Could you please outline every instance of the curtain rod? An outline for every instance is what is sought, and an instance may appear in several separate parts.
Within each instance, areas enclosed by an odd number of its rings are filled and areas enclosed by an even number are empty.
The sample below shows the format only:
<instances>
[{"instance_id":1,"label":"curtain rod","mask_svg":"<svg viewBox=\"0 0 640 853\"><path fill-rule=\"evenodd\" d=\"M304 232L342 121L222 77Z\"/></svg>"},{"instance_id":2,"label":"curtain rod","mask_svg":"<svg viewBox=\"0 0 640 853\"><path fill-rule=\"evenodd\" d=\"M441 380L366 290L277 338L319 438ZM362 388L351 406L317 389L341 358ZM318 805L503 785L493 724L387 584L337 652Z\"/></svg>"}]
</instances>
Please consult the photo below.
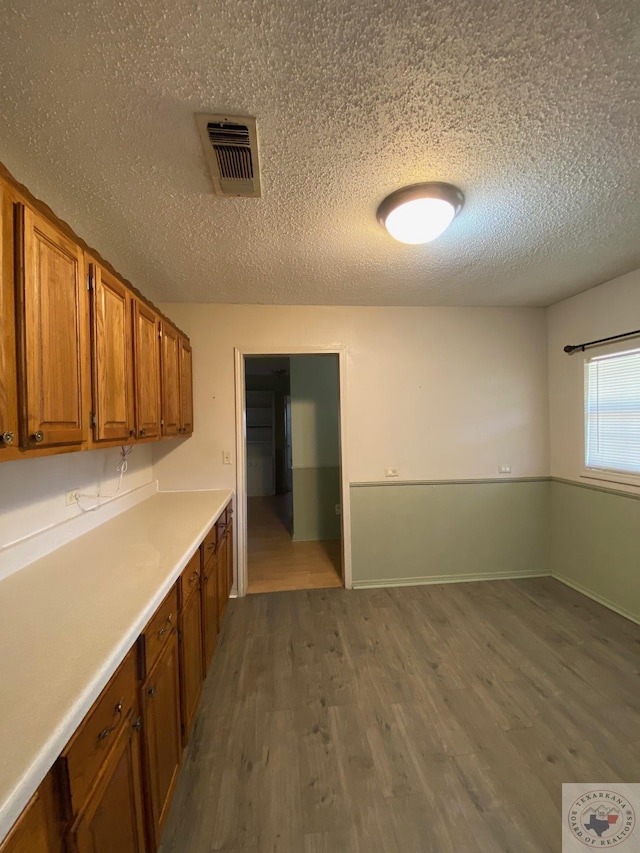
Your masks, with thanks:
<instances>
[{"instance_id":1,"label":"curtain rod","mask_svg":"<svg viewBox=\"0 0 640 853\"><path fill-rule=\"evenodd\" d=\"M584 352L586 347L593 347L617 340L640 336L640 330L635 330L635 331L591 341L576 345L568 345L564 347L564 353L571 354L579 350Z\"/></svg>"}]
</instances>

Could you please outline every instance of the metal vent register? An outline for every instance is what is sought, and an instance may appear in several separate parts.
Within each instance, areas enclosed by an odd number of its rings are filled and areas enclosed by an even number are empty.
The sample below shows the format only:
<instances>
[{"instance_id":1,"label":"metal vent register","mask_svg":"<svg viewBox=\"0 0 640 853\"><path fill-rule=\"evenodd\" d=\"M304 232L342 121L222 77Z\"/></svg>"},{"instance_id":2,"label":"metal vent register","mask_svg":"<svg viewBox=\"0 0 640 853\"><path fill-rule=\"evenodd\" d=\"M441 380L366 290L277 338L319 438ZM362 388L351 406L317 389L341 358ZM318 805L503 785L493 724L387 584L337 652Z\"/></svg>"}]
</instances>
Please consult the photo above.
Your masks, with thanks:
<instances>
[{"instance_id":1,"label":"metal vent register","mask_svg":"<svg viewBox=\"0 0 640 853\"><path fill-rule=\"evenodd\" d=\"M258 156L256 122L254 118L247 117L198 114L196 118L212 179L215 194L224 197L261 197L260 174Z\"/></svg>"}]
</instances>

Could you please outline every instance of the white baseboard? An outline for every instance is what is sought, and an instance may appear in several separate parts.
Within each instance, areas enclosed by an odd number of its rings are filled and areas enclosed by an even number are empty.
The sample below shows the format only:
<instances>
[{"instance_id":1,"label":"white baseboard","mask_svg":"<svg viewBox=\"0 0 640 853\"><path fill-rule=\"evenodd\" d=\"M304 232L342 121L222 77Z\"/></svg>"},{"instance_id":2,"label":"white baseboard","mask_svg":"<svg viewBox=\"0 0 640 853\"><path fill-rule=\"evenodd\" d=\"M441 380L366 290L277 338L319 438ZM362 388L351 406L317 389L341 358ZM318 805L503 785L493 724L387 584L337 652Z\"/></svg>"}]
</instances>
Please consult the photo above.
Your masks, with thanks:
<instances>
[{"instance_id":1,"label":"white baseboard","mask_svg":"<svg viewBox=\"0 0 640 853\"><path fill-rule=\"evenodd\" d=\"M440 575L382 579L353 581L353 588L358 589L442 584L481 581L503 580L524 578L543 577L549 577L551 572L523 573L481 573L462 575Z\"/></svg>"},{"instance_id":2,"label":"white baseboard","mask_svg":"<svg viewBox=\"0 0 640 853\"><path fill-rule=\"evenodd\" d=\"M632 613L609 600L578 583L563 576L556 574L552 574L553 579L557 580L567 586L591 599L633 622L640 625L640 615Z\"/></svg>"}]
</instances>

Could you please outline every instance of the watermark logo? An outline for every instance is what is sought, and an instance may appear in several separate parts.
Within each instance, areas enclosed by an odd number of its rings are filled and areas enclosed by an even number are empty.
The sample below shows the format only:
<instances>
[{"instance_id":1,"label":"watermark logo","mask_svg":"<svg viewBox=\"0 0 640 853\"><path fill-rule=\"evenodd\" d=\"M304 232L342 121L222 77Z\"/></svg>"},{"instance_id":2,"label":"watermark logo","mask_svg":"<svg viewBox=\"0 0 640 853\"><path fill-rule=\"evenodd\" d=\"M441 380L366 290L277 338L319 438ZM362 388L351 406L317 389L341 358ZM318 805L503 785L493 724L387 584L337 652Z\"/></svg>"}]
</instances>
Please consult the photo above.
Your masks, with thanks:
<instances>
[{"instance_id":1,"label":"watermark logo","mask_svg":"<svg viewBox=\"0 0 640 853\"><path fill-rule=\"evenodd\" d=\"M640 784L625 784L621 783L603 784L563 784L563 853L571 853L589 848L594 849L608 849L614 847L621 847L620 853L640 850L640 829L637 824L637 815L640 805Z\"/></svg>"}]
</instances>

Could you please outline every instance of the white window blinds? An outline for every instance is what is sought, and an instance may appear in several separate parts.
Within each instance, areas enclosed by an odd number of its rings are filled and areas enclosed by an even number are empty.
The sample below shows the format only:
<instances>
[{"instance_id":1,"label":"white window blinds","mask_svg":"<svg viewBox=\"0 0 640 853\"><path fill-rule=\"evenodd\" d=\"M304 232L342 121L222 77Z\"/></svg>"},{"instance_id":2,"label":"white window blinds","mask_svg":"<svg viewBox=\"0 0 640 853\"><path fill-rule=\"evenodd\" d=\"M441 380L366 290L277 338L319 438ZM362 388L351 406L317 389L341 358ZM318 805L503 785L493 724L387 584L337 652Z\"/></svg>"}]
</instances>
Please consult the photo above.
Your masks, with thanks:
<instances>
[{"instance_id":1,"label":"white window blinds","mask_svg":"<svg viewBox=\"0 0 640 853\"><path fill-rule=\"evenodd\" d=\"M585 463L587 468L640 474L640 348L632 351L593 358L585 363Z\"/></svg>"}]
</instances>

